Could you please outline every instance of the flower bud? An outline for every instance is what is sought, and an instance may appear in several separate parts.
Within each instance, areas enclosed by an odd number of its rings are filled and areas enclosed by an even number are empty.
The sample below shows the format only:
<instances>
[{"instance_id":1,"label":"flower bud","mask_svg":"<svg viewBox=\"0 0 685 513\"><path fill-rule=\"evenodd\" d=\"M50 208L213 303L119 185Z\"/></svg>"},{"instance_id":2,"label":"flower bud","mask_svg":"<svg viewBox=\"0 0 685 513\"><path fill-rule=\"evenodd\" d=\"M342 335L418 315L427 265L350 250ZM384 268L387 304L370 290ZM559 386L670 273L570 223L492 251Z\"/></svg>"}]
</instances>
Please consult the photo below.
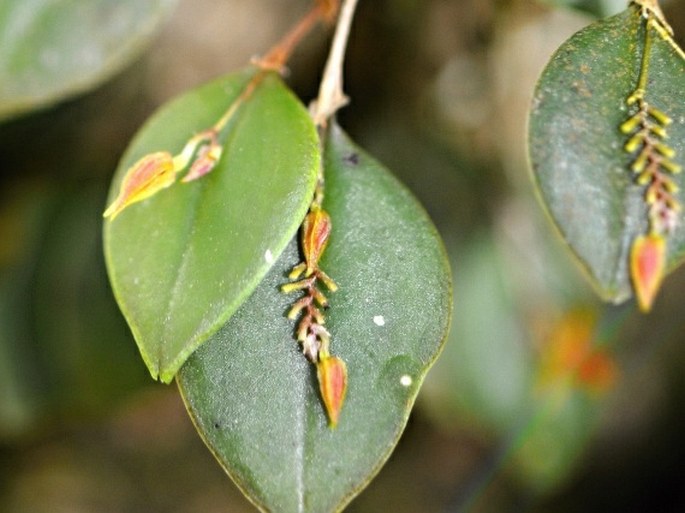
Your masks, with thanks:
<instances>
[{"instance_id":1,"label":"flower bud","mask_svg":"<svg viewBox=\"0 0 685 513\"><path fill-rule=\"evenodd\" d=\"M630 270L634 289L640 309L644 312L649 311L663 279L665 271L666 249L666 242L663 236L658 234L650 234L645 236L638 236L633 243L630 258Z\"/></svg>"},{"instance_id":2,"label":"flower bud","mask_svg":"<svg viewBox=\"0 0 685 513\"><path fill-rule=\"evenodd\" d=\"M215 140L200 149L196 158L191 165L187 174L183 177L182 182L186 183L197 179L207 174L214 169L221 157L223 149Z\"/></svg>"},{"instance_id":3,"label":"flower bud","mask_svg":"<svg viewBox=\"0 0 685 513\"><path fill-rule=\"evenodd\" d=\"M341 409L345 398L347 385L347 372L345 362L338 357L326 355L321 357L320 361L317 364L317 372L321 396L329 418L329 424L332 429L337 425Z\"/></svg>"},{"instance_id":4,"label":"flower bud","mask_svg":"<svg viewBox=\"0 0 685 513\"><path fill-rule=\"evenodd\" d=\"M645 138L645 133L639 132L632 136L625 145L624 148L628 153L632 153L638 149L644 142Z\"/></svg>"},{"instance_id":5,"label":"flower bud","mask_svg":"<svg viewBox=\"0 0 685 513\"><path fill-rule=\"evenodd\" d=\"M302 230L302 248L307 266L306 274L309 275L316 270L318 262L327 245L331 229L331 221L330 217L324 210L319 207L313 207L304 219Z\"/></svg>"},{"instance_id":6,"label":"flower bud","mask_svg":"<svg viewBox=\"0 0 685 513\"><path fill-rule=\"evenodd\" d=\"M620 125L620 131L625 134L629 134L633 132L640 124L642 121L642 117L640 112L634 115L630 118Z\"/></svg>"},{"instance_id":7,"label":"flower bud","mask_svg":"<svg viewBox=\"0 0 685 513\"><path fill-rule=\"evenodd\" d=\"M127 207L151 196L174 183L176 172L171 154L167 152L156 152L143 157L130 167L122 181L119 194L112 204L104 212L103 217L113 219Z\"/></svg>"}]
</instances>

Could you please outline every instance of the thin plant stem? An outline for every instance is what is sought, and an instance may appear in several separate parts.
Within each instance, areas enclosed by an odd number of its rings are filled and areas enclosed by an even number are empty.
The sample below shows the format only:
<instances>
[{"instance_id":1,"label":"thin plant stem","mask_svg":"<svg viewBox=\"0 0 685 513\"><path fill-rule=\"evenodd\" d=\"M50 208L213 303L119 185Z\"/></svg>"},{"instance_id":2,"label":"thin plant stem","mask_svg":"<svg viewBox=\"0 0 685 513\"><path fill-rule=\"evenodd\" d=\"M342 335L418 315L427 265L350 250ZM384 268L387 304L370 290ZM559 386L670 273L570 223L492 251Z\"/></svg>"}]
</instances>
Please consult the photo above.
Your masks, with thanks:
<instances>
[{"instance_id":1,"label":"thin plant stem","mask_svg":"<svg viewBox=\"0 0 685 513\"><path fill-rule=\"evenodd\" d=\"M315 104L312 115L316 126L325 127L329 119L342 107L347 104L348 99L343 90L343 64L352 21L357 4L357 0L344 0L340 12L333 41L320 86L318 98Z\"/></svg>"},{"instance_id":2,"label":"thin plant stem","mask_svg":"<svg viewBox=\"0 0 685 513\"><path fill-rule=\"evenodd\" d=\"M279 43L274 46L264 57L255 61L262 68L274 70L281 72L294 50L300 42L325 15L324 9L321 4L317 3L282 39Z\"/></svg>"},{"instance_id":3,"label":"thin plant stem","mask_svg":"<svg viewBox=\"0 0 685 513\"><path fill-rule=\"evenodd\" d=\"M651 55L652 37L649 24L646 24L645 29L645 37L640 74L639 78L637 91L641 92L641 99L643 98L646 91L647 83L649 72L649 66Z\"/></svg>"},{"instance_id":4,"label":"thin plant stem","mask_svg":"<svg viewBox=\"0 0 685 513\"><path fill-rule=\"evenodd\" d=\"M322 1L318 0L313 8L275 45L270 49L264 57L254 59L253 63L260 69L237 99L214 125L212 129L218 133L223 129L243 102L249 98L256 87L264 77L266 71L274 71L282 73L293 51L306 35L310 33L316 23L322 20L329 20L338 7L339 0Z\"/></svg>"}]
</instances>

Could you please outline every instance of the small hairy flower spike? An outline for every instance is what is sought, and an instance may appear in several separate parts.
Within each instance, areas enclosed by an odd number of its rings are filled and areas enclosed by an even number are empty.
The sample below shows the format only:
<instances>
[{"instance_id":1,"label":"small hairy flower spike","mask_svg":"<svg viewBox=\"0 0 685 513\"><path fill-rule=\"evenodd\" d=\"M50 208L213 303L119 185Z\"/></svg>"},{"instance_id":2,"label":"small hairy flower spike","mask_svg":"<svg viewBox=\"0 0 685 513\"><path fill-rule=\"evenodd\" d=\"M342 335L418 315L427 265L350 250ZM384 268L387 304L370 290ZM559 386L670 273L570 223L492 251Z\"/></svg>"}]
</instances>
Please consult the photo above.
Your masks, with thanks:
<instances>
[{"instance_id":1,"label":"small hairy flower spike","mask_svg":"<svg viewBox=\"0 0 685 513\"><path fill-rule=\"evenodd\" d=\"M338 422L343 403L345 398L347 386L347 370L344 361L334 356L326 355L321 357L317 365L317 373L321 396L328 415L330 427L335 428Z\"/></svg>"},{"instance_id":2,"label":"small hairy flower spike","mask_svg":"<svg viewBox=\"0 0 685 513\"><path fill-rule=\"evenodd\" d=\"M156 152L143 157L129 168L121 184L118 196L106 210L103 216L112 220L130 205L143 200L172 185L175 181L176 172L174 167L172 155L167 152Z\"/></svg>"},{"instance_id":3,"label":"small hairy flower spike","mask_svg":"<svg viewBox=\"0 0 685 513\"><path fill-rule=\"evenodd\" d=\"M304 291L304 296L294 303L286 315L290 319L294 319L301 315L297 329L297 338L303 347L303 352L312 363L318 362L320 350L327 354L330 339L330 335L323 326L324 322L323 309L328 308L328 300L318 286L319 282L323 283L331 292L337 290L337 285L317 265L327 246L331 230L331 223L330 216L317 204L313 204L301 227L301 247L304 257L304 261L293 268L289 275L289 280L296 280L281 286L281 290L285 293L291 293L300 290Z\"/></svg>"},{"instance_id":4,"label":"small hairy flower spike","mask_svg":"<svg viewBox=\"0 0 685 513\"><path fill-rule=\"evenodd\" d=\"M664 237L658 234L651 234L637 237L632 245L630 259L630 271L639 307L644 312L649 312L662 282L665 272L666 248L666 242Z\"/></svg>"},{"instance_id":5,"label":"small hairy flower spike","mask_svg":"<svg viewBox=\"0 0 685 513\"><path fill-rule=\"evenodd\" d=\"M331 335L325 327L324 311L329 305L328 300L318 286L322 284L333 293L337 290L337 286L329 276L320 269L319 262L327 246L332 227L330 216L321 207L319 195L312 205L302 224L300 234L300 244L304 261L294 266L289 275L290 283L282 285L281 290L286 293L303 291L304 295L293 304L287 314L288 318L292 320L299 318L295 332L305 357L316 365L321 397L327 412L331 428L336 426L344 399L347 385L347 373L344 361L337 357L331 356L329 351Z\"/></svg>"},{"instance_id":6,"label":"small hairy flower spike","mask_svg":"<svg viewBox=\"0 0 685 513\"><path fill-rule=\"evenodd\" d=\"M644 313L649 311L664 277L667 248L666 238L678 227L682 208L678 196L679 189L672 176L682 171L682 166L676 162L676 151L665 142L668 138L667 127L673 123L673 119L663 111L651 105L647 100L647 91L649 84L649 65L651 54L652 40L656 33L670 44L685 59L685 55L672 40L672 31L666 22L656 0L632 0L640 8L640 12L645 21L645 36L641 66L636 89L625 101L631 112L631 116L618 127L628 138L623 147L633 158L630 168L634 175L634 184L645 188L643 194L648 223L647 231L635 239L631 248L629 267L633 288L640 308Z\"/></svg>"}]
</instances>

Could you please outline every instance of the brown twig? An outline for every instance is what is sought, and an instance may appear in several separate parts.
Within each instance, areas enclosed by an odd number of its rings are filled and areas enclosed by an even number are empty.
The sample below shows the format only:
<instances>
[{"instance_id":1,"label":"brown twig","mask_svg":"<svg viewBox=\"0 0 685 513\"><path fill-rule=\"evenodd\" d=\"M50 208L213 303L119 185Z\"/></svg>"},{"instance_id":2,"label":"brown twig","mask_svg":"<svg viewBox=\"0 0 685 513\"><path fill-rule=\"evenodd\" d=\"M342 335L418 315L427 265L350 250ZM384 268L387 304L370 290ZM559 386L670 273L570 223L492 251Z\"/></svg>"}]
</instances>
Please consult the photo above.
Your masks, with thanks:
<instances>
[{"instance_id":1,"label":"brown twig","mask_svg":"<svg viewBox=\"0 0 685 513\"><path fill-rule=\"evenodd\" d=\"M290 57L294 50L306 35L310 33L313 28L321 20L330 21L336 16L339 5L339 0L317 0L316 5L263 57L252 61L261 68L269 70L273 70L282 73Z\"/></svg>"}]
</instances>

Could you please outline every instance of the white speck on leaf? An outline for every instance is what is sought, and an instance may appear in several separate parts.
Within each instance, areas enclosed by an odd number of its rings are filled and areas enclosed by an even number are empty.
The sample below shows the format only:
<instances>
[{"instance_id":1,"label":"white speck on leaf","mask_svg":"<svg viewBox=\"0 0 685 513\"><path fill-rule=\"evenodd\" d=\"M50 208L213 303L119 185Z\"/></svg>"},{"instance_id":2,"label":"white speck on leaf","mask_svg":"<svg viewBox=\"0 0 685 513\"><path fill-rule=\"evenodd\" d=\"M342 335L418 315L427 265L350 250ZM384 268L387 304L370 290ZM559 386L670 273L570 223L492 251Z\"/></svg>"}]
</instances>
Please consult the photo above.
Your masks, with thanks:
<instances>
[{"instance_id":1,"label":"white speck on leaf","mask_svg":"<svg viewBox=\"0 0 685 513\"><path fill-rule=\"evenodd\" d=\"M268 264L272 264L274 261L273 255L271 251L268 248L264 254L264 258L265 260Z\"/></svg>"},{"instance_id":2,"label":"white speck on leaf","mask_svg":"<svg viewBox=\"0 0 685 513\"><path fill-rule=\"evenodd\" d=\"M409 387L413 382L413 380L411 376L405 374L400 377L400 384L405 387Z\"/></svg>"},{"instance_id":3,"label":"white speck on leaf","mask_svg":"<svg viewBox=\"0 0 685 513\"><path fill-rule=\"evenodd\" d=\"M385 320L383 316L381 315L376 315L378 316L374 316L373 321L377 326L384 326L385 324Z\"/></svg>"}]
</instances>

